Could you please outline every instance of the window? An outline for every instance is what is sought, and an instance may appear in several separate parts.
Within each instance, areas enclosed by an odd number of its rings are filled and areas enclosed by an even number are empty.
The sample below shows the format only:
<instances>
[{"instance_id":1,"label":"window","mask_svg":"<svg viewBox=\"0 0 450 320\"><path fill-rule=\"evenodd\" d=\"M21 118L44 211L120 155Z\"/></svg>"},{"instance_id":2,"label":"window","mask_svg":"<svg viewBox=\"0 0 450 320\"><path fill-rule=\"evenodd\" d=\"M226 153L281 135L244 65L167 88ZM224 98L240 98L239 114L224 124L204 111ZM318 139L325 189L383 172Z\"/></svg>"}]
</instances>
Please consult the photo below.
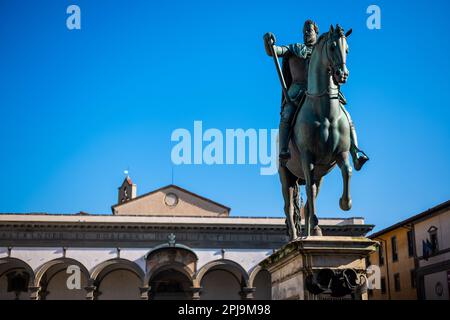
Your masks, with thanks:
<instances>
[{"instance_id":1,"label":"window","mask_svg":"<svg viewBox=\"0 0 450 320\"><path fill-rule=\"evenodd\" d=\"M395 261L393 262L398 261L398 256L397 245L397 241L396 236L393 236L391 239L392 255L392 260Z\"/></svg>"},{"instance_id":2,"label":"window","mask_svg":"<svg viewBox=\"0 0 450 320\"><path fill-rule=\"evenodd\" d=\"M437 234L437 230L438 230L435 226L431 226L428 231L431 244L431 252L432 254L436 254L439 250L438 239Z\"/></svg>"},{"instance_id":3,"label":"window","mask_svg":"<svg viewBox=\"0 0 450 320\"><path fill-rule=\"evenodd\" d=\"M382 277L381 280L381 293L384 294L386 293L386 282L384 277Z\"/></svg>"},{"instance_id":4,"label":"window","mask_svg":"<svg viewBox=\"0 0 450 320\"><path fill-rule=\"evenodd\" d=\"M409 257L415 256L414 255L414 244L413 233L412 231L408 231L407 233L408 249L408 253Z\"/></svg>"},{"instance_id":5,"label":"window","mask_svg":"<svg viewBox=\"0 0 450 320\"><path fill-rule=\"evenodd\" d=\"M401 290L400 283L400 277L399 273L395 273L397 274L394 274L394 283L395 291L397 291L397 292Z\"/></svg>"},{"instance_id":6,"label":"window","mask_svg":"<svg viewBox=\"0 0 450 320\"><path fill-rule=\"evenodd\" d=\"M7 274L7 278L8 282L7 287L7 292L26 292L28 291L29 279L29 274L25 272L21 271L14 271Z\"/></svg>"},{"instance_id":7,"label":"window","mask_svg":"<svg viewBox=\"0 0 450 320\"><path fill-rule=\"evenodd\" d=\"M383 266L384 264L384 249L382 244L381 242L378 249L379 261L379 266Z\"/></svg>"},{"instance_id":8,"label":"window","mask_svg":"<svg viewBox=\"0 0 450 320\"><path fill-rule=\"evenodd\" d=\"M410 272L411 282L411 288L416 288L416 275L415 270L411 270Z\"/></svg>"}]
</instances>

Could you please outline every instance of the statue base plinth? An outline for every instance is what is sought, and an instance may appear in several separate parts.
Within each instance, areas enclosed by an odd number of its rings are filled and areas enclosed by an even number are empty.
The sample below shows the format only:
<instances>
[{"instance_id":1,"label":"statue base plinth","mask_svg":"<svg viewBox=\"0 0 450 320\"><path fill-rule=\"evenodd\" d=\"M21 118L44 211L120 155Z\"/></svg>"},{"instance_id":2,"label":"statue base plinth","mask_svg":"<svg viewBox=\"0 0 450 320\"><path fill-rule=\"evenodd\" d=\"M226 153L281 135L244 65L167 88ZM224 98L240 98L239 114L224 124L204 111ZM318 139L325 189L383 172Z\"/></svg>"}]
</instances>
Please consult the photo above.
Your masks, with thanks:
<instances>
[{"instance_id":1,"label":"statue base plinth","mask_svg":"<svg viewBox=\"0 0 450 320\"><path fill-rule=\"evenodd\" d=\"M270 272L272 285L272 300L279 300L295 299L300 300L345 299L367 299L365 275L366 275L366 257L376 249L377 242L364 237L328 236L311 236L304 239L295 240L287 244L259 264ZM352 279L357 279L356 283Z\"/></svg>"}]
</instances>

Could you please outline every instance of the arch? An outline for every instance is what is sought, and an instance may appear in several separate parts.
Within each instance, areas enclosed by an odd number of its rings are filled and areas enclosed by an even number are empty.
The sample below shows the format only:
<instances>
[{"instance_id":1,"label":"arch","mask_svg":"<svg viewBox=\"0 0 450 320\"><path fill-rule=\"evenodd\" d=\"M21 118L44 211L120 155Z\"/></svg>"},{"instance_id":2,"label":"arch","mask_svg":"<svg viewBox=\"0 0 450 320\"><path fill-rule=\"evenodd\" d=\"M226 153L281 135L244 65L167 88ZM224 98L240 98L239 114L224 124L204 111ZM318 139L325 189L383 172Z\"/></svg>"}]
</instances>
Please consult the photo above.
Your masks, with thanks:
<instances>
[{"instance_id":1,"label":"arch","mask_svg":"<svg viewBox=\"0 0 450 320\"><path fill-rule=\"evenodd\" d=\"M17 258L6 257L4 258L0 258L0 285L2 288L0 293L1 299L20 299L24 297L23 294L25 295L25 299L29 299L30 286L33 286L34 280L34 272L30 265L24 261ZM28 276L24 275L23 272L25 272ZM3 292L3 288L5 289Z\"/></svg>"},{"instance_id":2,"label":"arch","mask_svg":"<svg viewBox=\"0 0 450 320\"><path fill-rule=\"evenodd\" d=\"M0 258L0 277L4 275L7 272L12 270L13 269L19 269L23 268L24 269L29 273L30 277L30 285L34 284L35 273L34 272L30 265L24 261L20 259L11 257L3 257L5 258Z\"/></svg>"},{"instance_id":3,"label":"arch","mask_svg":"<svg viewBox=\"0 0 450 320\"><path fill-rule=\"evenodd\" d=\"M120 269L124 269L130 271L134 273L138 276L142 283L144 283L145 274L141 267L134 262L126 259L120 258L116 258L107 260L95 266L91 273L90 277L93 282L99 282L110 272Z\"/></svg>"},{"instance_id":4,"label":"arch","mask_svg":"<svg viewBox=\"0 0 450 320\"><path fill-rule=\"evenodd\" d=\"M186 251L190 253L194 256L197 261L198 257L196 253L190 247L178 243L172 244L167 243L163 243L163 244L157 246L150 250L144 257L145 260L148 260L151 256L152 255L159 251L167 249L177 249Z\"/></svg>"},{"instance_id":5,"label":"arch","mask_svg":"<svg viewBox=\"0 0 450 320\"><path fill-rule=\"evenodd\" d=\"M263 268L259 265L258 265L251 269L249 277L249 287L254 287L254 283L255 279L257 276L259 272L264 271L268 271L267 269Z\"/></svg>"},{"instance_id":6,"label":"arch","mask_svg":"<svg viewBox=\"0 0 450 320\"><path fill-rule=\"evenodd\" d=\"M204 265L197 273L194 280L194 285L200 286L202 280L206 273L214 269L229 270L236 273L241 276L243 281L242 286L246 287L248 286L249 276L246 270L238 263L231 260L225 259L220 259L211 261Z\"/></svg>"},{"instance_id":7,"label":"arch","mask_svg":"<svg viewBox=\"0 0 450 320\"><path fill-rule=\"evenodd\" d=\"M254 298L261 300L270 300L272 295L271 292L271 275L267 269L263 268L259 265L258 265L252 269L250 273L249 282L249 287L255 288ZM262 278L267 271L266 278L268 275L268 279Z\"/></svg>"},{"instance_id":8,"label":"arch","mask_svg":"<svg viewBox=\"0 0 450 320\"><path fill-rule=\"evenodd\" d=\"M123 258L115 258L102 262L92 269L90 281L95 291L94 298L106 299L111 300L118 299L122 300L131 299L140 299L140 289L143 285L145 276L144 272L140 266L134 262ZM111 280L112 276L115 280Z\"/></svg>"},{"instance_id":9,"label":"arch","mask_svg":"<svg viewBox=\"0 0 450 320\"><path fill-rule=\"evenodd\" d=\"M187 266L176 262L168 262L161 265L156 269L147 274L148 281L147 283L150 289L151 295L151 299L178 299L176 300L192 299L193 273ZM164 284L162 288L158 282L162 282Z\"/></svg>"},{"instance_id":10,"label":"arch","mask_svg":"<svg viewBox=\"0 0 450 320\"><path fill-rule=\"evenodd\" d=\"M194 275L197 270L197 265L198 257L192 249L184 245L178 244L162 244L152 249L145 255L146 269L145 284L148 284L151 278L165 269L173 269L182 273L188 277L191 282L193 282Z\"/></svg>"},{"instance_id":11,"label":"arch","mask_svg":"<svg viewBox=\"0 0 450 320\"><path fill-rule=\"evenodd\" d=\"M193 285L194 281L194 274L192 270L187 266L183 264L178 262L174 262L170 261L170 262L163 263L158 265L154 270L149 270L145 276L144 284L149 284L150 280L159 274L158 273L168 270L172 269L183 274L184 275L190 280Z\"/></svg>"},{"instance_id":12,"label":"arch","mask_svg":"<svg viewBox=\"0 0 450 320\"><path fill-rule=\"evenodd\" d=\"M74 259L65 257L61 257L63 258L57 258L49 261L40 266L37 270L35 275L35 279L34 283L37 288L41 285L41 281L44 275L53 267L55 267L59 265L76 265L80 267L80 271L89 279L89 272L87 268L80 262Z\"/></svg>"},{"instance_id":13,"label":"arch","mask_svg":"<svg viewBox=\"0 0 450 320\"><path fill-rule=\"evenodd\" d=\"M73 299L76 295L75 299L84 299L86 295L85 287L87 286L89 279L89 272L85 266L80 262L74 259L65 257L60 257L46 262L37 269L34 282L34 287L38 289L35 299L47 299L48 294L52 294L52 298L53 298L53 290L48 291L50 285L60 284L57 287L59 291L59 296L55 297L57 299ZM71 294L67 295L68 290L67 286L62 286L59 281L63 281L61 273L63 271L70 265L74 265L79 267L81 274L81 288L73 291Z\"/></svg>"},{"instance_id":14,"label":"arch","mask_svg":"<svg viewBox=\"0 0 450 320\"><path fill-rule=\"evenodd\" d=\"M201 290L200 299L213 300L219 299L232 300L239 300L245 298L247 288L248 290L249 277L247 272L241 265L234 261L226 259L220 259L218 260L211 261L200 269L196 276L196 286L202 289Z\"/></svg>"}]
</instances>

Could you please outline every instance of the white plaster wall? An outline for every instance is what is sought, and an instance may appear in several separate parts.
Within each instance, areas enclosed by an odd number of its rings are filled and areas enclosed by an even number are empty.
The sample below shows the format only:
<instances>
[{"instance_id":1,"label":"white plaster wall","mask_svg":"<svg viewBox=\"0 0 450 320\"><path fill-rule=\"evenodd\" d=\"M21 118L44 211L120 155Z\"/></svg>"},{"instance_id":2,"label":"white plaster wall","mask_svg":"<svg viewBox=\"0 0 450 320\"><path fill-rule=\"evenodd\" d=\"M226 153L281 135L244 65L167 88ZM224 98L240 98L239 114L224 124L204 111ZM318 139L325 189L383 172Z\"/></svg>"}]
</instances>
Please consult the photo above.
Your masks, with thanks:
<instances>
[{"instance_id":1,"label":"white plaster wall","mask_svg":"<svg viewBox=\"0 0 450 320\"><path fill-rule=\"evenodd\" d=\"M47 262L63 256L63 251L61 247L51 248L14 247L11 252L11 257L18 258L29 264L35 272L41 265ZM95 266L107 260L118 257L116 248L67 248L66 253L66 257L74 259L78 261L82 264L91 272ZM261 261L272 253L272 249L229 249L225 248L224 258L234 261L242 266L248 273ZM121 248L120 257L129 260L138 264L145 273L145 262L144 257L152 248ZM194 250L199 259L196 267L199 269L206 264L212 261L222 259L221 249L214 249L202 248ZM7 256L7 247L0 247L0 258Z\"/></svg>"},{"instance_id":2,"label":"white plaster wall","mask_svg":"<svg viewBox=\"0 0 450 320\"><path fill-rule=\"evenodd\" d=\"M231 260L241 265L248 273L260 262L267 257L271 255L273 251L270 249L230 249L224 248L225 251L224 256L225 259ZM222 258L221 249L204 249L196 249L195 252L199 259L197 264L197 268L199 269L211 261L218 260Z\"/></svg>"},{"instance_id":3,"label":"white plaster wall","mask_svg":"<svg viewBox=\"0 0 450 320\"><path fill-rule=\"evenodd\" d=\"M0 258L3 258L8 256L8 252L6 247L0 247Z\"/></svg>"},{"instance_id":4,"label":"white plaster wall","mask_svg":"<svg viewBox=\"0 0 450 320\"><path fill-rule=\"evenodd\" d=\"M30 265L31 268L36 272L38 268L45 263L55 259L63 257L63 251L61 247L54 248L14 247L11 252L11 257L20 259ZM71 258L78 261L87 268L90 272L99 264L107 260L117 258L117 252L116 248L68 248L66 251L66 257ZM120 252L120 257L129 260L138 264L145 273L145 264L144 255L151 249L145 249L123 248ZM7 257L7 247L0 247L0 258Z\"/></svg>"},{"instance_id":5,"label":"white plaster wall","mask_svg":"<svg viewBox=\"0 0 450 320\"><path fill-rule=\"evenodd\" d=\"M66 252L66 257L71 258L80 262L91 272L93 268L102 262L107 260L112 259L117 257L117 252L115 248L68 248Z\"/></svg>"},{"instance_id":6,"label":"white plaster wall","mask_svg":"<svg viewBox=\"0 0 450 320\"><path fill-rule=\"evenodd\" d=\"M59 258L63 256L63 251L61 247L57 248L45 248L23 247L14 247L11 251L11 257L20 259L30 265L31 268L35 271L43 264L54 259Z\"/></svg>"},{"instance_id":7,"label":"white plaster wall","mask_svg":"<svg viewBox=\"0 0 450 320\"><path fill-rule=\"evenodd\" d=\"M144 272L144 274L146 270L145 255L151 250L149 249L142 249L126 248L122 248L120 253L120 257L131 261L139 265Z\"/></svg>"}]
</instances>

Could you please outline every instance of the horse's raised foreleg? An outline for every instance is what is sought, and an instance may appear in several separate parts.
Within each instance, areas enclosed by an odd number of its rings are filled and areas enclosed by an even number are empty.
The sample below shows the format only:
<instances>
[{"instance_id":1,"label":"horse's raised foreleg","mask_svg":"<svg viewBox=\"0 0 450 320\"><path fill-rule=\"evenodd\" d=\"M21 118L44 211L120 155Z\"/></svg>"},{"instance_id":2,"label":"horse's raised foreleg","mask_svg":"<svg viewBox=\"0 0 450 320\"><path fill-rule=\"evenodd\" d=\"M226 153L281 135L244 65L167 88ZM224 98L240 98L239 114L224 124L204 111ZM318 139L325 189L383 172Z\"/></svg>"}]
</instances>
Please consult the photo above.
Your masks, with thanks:
<instances>
[{"instance_id":1,"label":"horse's raised foreleg","mask_svg":"<svg viewBox=\"0 0 450 320\"><path fill-rule=\"evenodd\" d=\"M343 181L343 193L340 199L339 204L341 209L346 211L350 210L352 206L352 202L350 192L350 181L352 173L352 168L349 162L349 152L343 152L337 156L336 160L338 165L341 170Z\"/></svg>"}]
</instances>

